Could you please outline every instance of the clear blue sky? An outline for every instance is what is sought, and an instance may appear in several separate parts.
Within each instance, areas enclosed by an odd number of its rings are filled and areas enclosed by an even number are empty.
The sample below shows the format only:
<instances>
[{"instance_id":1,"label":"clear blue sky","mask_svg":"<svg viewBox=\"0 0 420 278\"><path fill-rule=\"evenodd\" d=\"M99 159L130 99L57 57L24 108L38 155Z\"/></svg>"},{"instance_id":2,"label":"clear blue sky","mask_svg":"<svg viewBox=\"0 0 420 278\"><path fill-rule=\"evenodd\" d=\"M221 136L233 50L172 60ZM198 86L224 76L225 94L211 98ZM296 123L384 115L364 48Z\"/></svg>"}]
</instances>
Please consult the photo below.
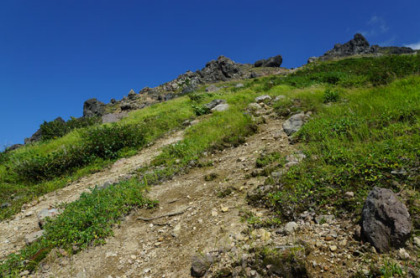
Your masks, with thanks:
<instances>
[{"instance_id":1,"label":"clear blue sky","mask_svg":"<svg viewBox=\"0 0 420 278\"><path fill-rule=\"evenodd\" d=\"M132 89L137 92L145 86L153 87L170 80L189 69L194 71L203 67L206 62L220 55L225 55L238 62L251 63L258 59L279 54L283 55L283 67L295 67L304 64L309 56L319 56L338 42L346 42L357 32L362 32L372 44L391 45L420 45L420 0L334 1L214 0L127 1L54 0L1 0L0 5L0 90L1 96L0 123L0 147L23 142L24 137L29 137L44 120L50 121L61 115L66 120L71 116L81 117L84 100L95 97L106 103L112 98L120 99Z\"/></svg>"}]
</instances>

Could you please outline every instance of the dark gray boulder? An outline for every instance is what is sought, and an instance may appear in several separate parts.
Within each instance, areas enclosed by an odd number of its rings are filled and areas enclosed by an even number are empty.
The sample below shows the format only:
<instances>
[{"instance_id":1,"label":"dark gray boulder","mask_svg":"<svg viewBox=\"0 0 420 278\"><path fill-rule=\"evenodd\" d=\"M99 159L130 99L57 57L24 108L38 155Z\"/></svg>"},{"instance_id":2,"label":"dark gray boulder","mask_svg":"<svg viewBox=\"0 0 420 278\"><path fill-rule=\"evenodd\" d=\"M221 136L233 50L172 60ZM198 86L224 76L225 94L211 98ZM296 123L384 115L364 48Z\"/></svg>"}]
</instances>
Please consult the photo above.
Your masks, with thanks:
<instances>
[{"instance_id":1,"label":"dark gray boulder","mask_svg":"<svg viewBox=\"0 0 420 278\"><path fill-rule=\"evenodd\" d=\"M403 247L405 243L410 237L412 225L409 213L406 207L391 190L383 188L375 187L368 195L363 207L362 216L362 236L368 241L380 252L384 252L389 251L392 247L397 248Z\"/></svg>"},{"instance_id":2,"label":"dark gray boulder","mask_svg":"<svg viewBox=\"0 0 420 278\"><path fill-rule=\"evenodd\" d=\"M205 67L201 70L197 71L197 73L200 77L201 83L212 83L221 81L225 81L229 79L233 79L240 78L243 74L240 69L240 65L234 62L230 59L221 55L217 60L213 60L207 63Z\"/></svg>"},{"instance_id":3,"label":"dark gray boulder","mask_svg":"<svg viewBox=\"0 0 420 278\"><path fill-rule=\"evenodd\" d=\"M276 55L278 56L271 57L267 59L263 59L259 60L254 63L254 67L280 67L282 63L282 56L280 55Z\"/></svg>"},{"instance_id":4,"label":"dark gray boulder","mask_svg":"<svg viewBox=\"0 0 420 278\"><path fill-rule=\"evenodd\" d=\"M105 110L105 104L99 101L95 98L93 98L84 102L83 111L83 117L90 117L97 116L101 116L104 114Z\"/></svg>"}]
</instances>

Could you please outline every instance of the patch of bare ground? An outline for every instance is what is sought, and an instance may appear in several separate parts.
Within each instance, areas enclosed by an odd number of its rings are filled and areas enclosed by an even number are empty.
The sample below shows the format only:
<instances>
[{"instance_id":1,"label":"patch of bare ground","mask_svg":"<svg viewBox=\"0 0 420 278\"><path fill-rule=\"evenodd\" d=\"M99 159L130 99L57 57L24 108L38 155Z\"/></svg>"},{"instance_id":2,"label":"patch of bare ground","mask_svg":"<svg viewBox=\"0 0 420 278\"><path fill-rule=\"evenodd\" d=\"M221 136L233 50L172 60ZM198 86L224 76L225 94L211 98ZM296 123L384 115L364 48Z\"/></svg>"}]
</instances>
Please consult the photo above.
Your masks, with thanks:
<instances>
[{"instance_id":1,"label":"patch of bare ground","mask_svg":"<svg viewBox=\"0 0 420 278\"><path fill-rule=\"evenodd\" d=\"M248 225L241 221L240 213L245 210L255 211L255 208L248 206L245 198L247 193L264 182L264 177L249 177L261 152L281 151L285 156L293 151L293 147L289 145L286 134L282 130L282 120L272 117L266 123L259 126L259 131L247 139L246 143L238 147L228 149L207 155L205 159L213 161L213 166L202 168L193 168L189 173L177 176L170 180L151 188L147 195L151 198L159 200L160 204L156 209L150 210L143 209L135 211L126 217L119 227L115 227L115 235L107 240L105 245L90 248L72 256L62 256L57 252L53 252L43 261L34 277L190 277L191 257L198 252L203 253L215 250L230 250L235 244L235 240ZM215 178L210 181L205 180L206 174ZM228 187L231 192L229 195L222 194Z\"/></svg>"}]
</instances>

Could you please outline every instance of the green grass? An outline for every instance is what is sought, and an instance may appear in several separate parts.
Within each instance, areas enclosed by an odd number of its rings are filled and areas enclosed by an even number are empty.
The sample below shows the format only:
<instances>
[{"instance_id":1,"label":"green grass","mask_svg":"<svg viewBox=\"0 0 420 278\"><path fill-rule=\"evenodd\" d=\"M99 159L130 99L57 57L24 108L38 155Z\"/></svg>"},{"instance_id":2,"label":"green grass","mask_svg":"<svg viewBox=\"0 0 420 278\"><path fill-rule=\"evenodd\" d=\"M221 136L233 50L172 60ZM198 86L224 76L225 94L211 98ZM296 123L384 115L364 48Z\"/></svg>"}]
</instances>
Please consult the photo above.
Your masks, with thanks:
<instances>
[{"instance_id":1,"label":"green grass","mask_svg":"<svg viewBox=\"0 0 420 278\"><path fill-rule=\"evenodd\" d=\"M267 198L277 210L286 218L294 218L288 212L292 211L296 214L311 207L320 210L328 206L333 206L337 212L346 212L359 213L368 192L375 186L386 187L399 191L404 188L414 190L413 199L419 198L419 175L418 169L420 153L420 123L419 119L420 111L420 77L414 76L393 82L388 86L369 89L354 89L346 91L341 94L341 100L331 105L316 104L311 106L317 107L317 113L295 136L300 142L305 143L302 147L309 158L299 165L290 169L280 182L282 190L274 192ZM343 198L346 191L353 191L356 195L354 199ZM407 175L398 175L391 172L405 168ZM418 208L410 206L411 214L418 217ZM321 101L321 92L314 99ZM417 229L419 223L414 222Z\"/></svg>"},{"instance_id":2,"label":"green grass","mask_svg":"<svg viewBox=\"0 0 420 278\"><path fill-rule=\"evenodd\" d=\"M388 187L397 190L408 189L414 192L407 203L414 221L415 230L420 228L420 207L414 205L419 198L419 166L420 142L419 129L420 95L419 56L394 56L388 57L351 59L310 65L290 76L272 76L243 81L244 88L234 88L235 82L223 83L227 87L213 93L205 93L203 87L193 94L131 112L128 117L117 123L76 129L59 138L23 147L15 151L0 155L0 202L12 202L12 207L0 210L0 220L9 217L20 210L20 205L36 197L57 189L82 176L99 170L119 158L133 154L146 145L168 132L182 128L184 120L191 120L201 115L198 123L186 129L184 139L176 144L165 147L160 155L149 166L139 170L138 181L131 181L83 195L78 201L68 205L62 214L46 226L46 234L41 240L25 248L18 254L13 254L0 265L1 274L15 274L24 269L33 270L36 265L52 248L59 247L73 252L73 245L81 249L91 245L103 243L121 217L135 207L154 204L141 196L144 187L186 171L193 165L199 165L204 152L238 145L258 129L245 109L258 95L267 94L273 97L284 95L273 105L280 116L286 117L299 111L313 111L311 119L294 137L308 157L299 165L293 167L280 179L277 190L266 196L267 203L283 218L294 218L288 212L298 213L311 207L321 212L327 207L333 207L337 213L344 212L358 213L369 190L374 186ZM201 111L202 106L214 99L225 99L230 106L229 110L222 112ZM259 159L257 163L260 167L283 164L278 154L273 153ZM343 198L345 191L355 191L355 199ZM402 169L406 171L407 175L393 174ZM267 183L277 182L268 178Z\"/></svg>"}]
</instances>

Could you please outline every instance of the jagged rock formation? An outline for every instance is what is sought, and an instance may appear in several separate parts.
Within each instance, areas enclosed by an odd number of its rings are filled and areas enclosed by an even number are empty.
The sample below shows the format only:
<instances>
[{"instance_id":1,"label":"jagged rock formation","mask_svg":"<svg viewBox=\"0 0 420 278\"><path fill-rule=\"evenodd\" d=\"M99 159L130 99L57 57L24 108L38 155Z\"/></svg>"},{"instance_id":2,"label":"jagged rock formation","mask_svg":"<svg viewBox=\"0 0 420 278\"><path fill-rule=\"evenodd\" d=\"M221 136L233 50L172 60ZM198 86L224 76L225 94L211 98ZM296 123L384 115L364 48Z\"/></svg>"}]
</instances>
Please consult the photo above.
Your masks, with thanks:
<instances>
[{"instance_id":1,"label":"jagged rock formation","mask_svg":"<svg viewBox=\"0 0 420 278\"><path fill-rule=\"evenodd\" d=\"M276 55L278 56L271 57L267 59L263 59L259 60L254 63L254 67L280 67L282 63L282 56L280 55Z\"/></svg>"},{"instance_id":2,"label":"jagged rock formation","mask_svg":"<svg viewBox=\"0 0 420 278\"><path fill-rule=\"evenodd\" d=\"M95 98L93 98L84 102L83 111L83 117L90 117L97 116L101 116L104 114L105 110L105 104L99 101Z\"/></svg>"},{"instance_id":3,"label":"jagged rock formation","mask_svg":"<svg viewBox=\"0 0 420 278\"><path fill-rule=\"evenodd\" d=\"M311 57L308 59L308 63L311 63L317 60L326 61L331 59L351 56L358 55L366 55L399 54L411 54L416 52L408 47L397 47L393 46L389 47L381 47L377 45L370 45L366 38L362 34L358 33L355 34L353 39L343 44L339 44L334 45L334 48L328 51L323 55L319 57Z\"/></svg>"}]
</instances>

